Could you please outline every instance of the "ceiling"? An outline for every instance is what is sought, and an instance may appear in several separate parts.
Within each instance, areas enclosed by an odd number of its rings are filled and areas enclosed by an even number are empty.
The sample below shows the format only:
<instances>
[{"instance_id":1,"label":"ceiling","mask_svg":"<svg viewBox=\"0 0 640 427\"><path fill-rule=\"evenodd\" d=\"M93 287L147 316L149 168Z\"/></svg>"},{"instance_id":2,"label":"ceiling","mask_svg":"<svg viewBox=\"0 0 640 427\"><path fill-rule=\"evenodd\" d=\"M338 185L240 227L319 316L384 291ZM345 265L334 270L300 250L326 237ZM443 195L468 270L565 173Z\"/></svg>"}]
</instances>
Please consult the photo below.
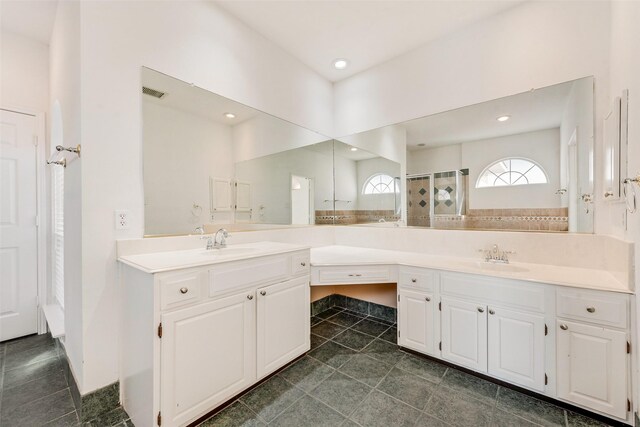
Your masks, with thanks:
<instances>
[{"instance_id":1,"label":"ceiling","mask_svg":"<svg viewBox=\"0 0 640 427\"><path fill-rule=\"evenodd\" d=\"M437 114L414 120L400 124L407 131L407 146L409 150L427 148L535 131L539 130L555 128L560 126L569 95L574 82L572 81L523 93ZM498 122L496 118L504 115L510 115L510 119L504 122ZM417 147L418 143L425 144L425 147Z\"/></svg>"},{"instance_id":2,"label":"ceiling","mask_svg":"<svg viewBox=\"0 0 640 427\"><path fill-rule=\"evenodd\" d=\"M55 19L57 7L57 0L0 0L0 27L3 31L7 31L21 35L38 41L48 45L49 43Z\"/></svg>"},{"instance_id":3,"label":"ceiling","mask_svg":"<svg viewBox=\"0 0 640 427\"><path fill-rule=\"evenodd\" d=\"M215 0L216 4L329 80L335 82L417 48L426 43L520 4L523 0L423 0L413 1L391 0L317 0L313 1L267 0ZM347 58L350 66L344 70L337 70L331 65L336 58Z\"/></svg>"}]
</instances>

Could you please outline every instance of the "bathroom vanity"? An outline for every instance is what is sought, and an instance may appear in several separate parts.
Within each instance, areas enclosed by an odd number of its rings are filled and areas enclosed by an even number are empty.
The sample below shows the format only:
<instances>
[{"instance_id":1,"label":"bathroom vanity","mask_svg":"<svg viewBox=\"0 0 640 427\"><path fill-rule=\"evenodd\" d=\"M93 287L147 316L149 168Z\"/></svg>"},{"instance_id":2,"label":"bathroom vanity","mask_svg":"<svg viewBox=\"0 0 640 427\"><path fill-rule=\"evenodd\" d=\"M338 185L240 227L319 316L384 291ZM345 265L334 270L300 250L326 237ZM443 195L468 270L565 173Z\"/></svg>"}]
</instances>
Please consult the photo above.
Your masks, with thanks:
<instances>
[{"instance_id":1,"label":"bathroom vanity","mask_svg":"<svg viewBox=\"0 0 640 427\"><path fill-rule=\"evenodd\" d=\"M401 347L422 353L523 388L629 423L631 419L631 291L622 286L611 274L603 271L535 264L503 264L406 252L342 246L331 246L312 249L312 286L397 282L398 343Z\"/></svg>"},{"instance_id":2,"label":"bathroom vanity","mask_svg":"<svg viewBox=\"0 0 640 427\"><path fill-rule=\"evenodd\" d=\"M201 249L152 253L120 257L122 314L121 335L121 386L123 406L136 426L180 426L187 425L309 350L310 315L309 310L310 252L306 246L264 242L210 250Z\"/></svg>"}]
</instances>

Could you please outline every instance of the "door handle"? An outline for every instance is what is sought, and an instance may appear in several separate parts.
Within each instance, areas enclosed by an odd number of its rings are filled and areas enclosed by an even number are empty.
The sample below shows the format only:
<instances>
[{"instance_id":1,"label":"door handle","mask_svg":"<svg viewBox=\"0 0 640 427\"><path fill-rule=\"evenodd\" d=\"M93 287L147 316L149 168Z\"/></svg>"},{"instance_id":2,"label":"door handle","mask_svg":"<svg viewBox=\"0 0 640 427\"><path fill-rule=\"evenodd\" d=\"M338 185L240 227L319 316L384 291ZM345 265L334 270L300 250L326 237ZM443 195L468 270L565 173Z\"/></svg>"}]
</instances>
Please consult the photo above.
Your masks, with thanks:
<instances>
[{"instance_id":1,"label":"door handle","mask_svg":"<svg viewBox=\"0 0 640 427\"><path fill-rule=\"evenodd\" d=\"M306 266L306 263L305 262L301 262L300 265L304 267Z\"/></svg>"},{"instance_id":2,"label":"door handle","mask_svg":"<svg viewBox=\"0 0 640 427\"><path fill-rule=\"evenodd\" d=\"M266 295L266 291L262 290L264 291L260 291L260 295L265 296Z\"/></svg>"},{"instance_id":3,"label":"door handle","mask_svg":"<svg viewBox=\"0 0 640 427\"><path fill-rule=\"evenodd\" d=\"M483 313L484 313L484 308L480 307L477 308L478 312Z\"/></svg>"},{"instance_id":4,"label":"door handle","mask_svg":"<svg viewBox=\"0 0 640 427\"><path fill-rule=\"evenodd\" d=\"M428 302L432 301L431 300L431 298L429 297L425 297L425 300Z\"/></svg>"},{"instance_id":5,"label":"door handle","mask_svg":"<svg viewBox=\"0 0 640 427\"><path fill-rule=\"evenodd\" d=\"M568 326L565 324L561 324L560 327L563 330L568 330Z\"/></svg>"},{"instance_id":6,"label":"door handle","mask_svg":"<svg viewBox=\"0 0 640 427\"><path fill-rule=\"evenodd\" d=\"M494 315L495 313L496 312L492 309L490 309L489 312L490 315Z\"/></svg>"},{"instance_id":7,"label":"door handle","mask_svg":"<svg viewBox=\"0 0 640 427\"><path fill-rule=\"evenodd\" d=\"M186 294L188 292L188 288L184 287L182 287L181 289L180 287L180 291L182 294Z\"/></svg>"},{"instance_id":8,"label":"door handle","mask_svg":"<svg viewBox=\"0 0 640 427\"><path fill-rule=\"evenodd\" d=\"M411 280L412 283L416 283L417 281L417 279L413 278Z\"/></svg>"},{"instance_id":9,"label":"door handle","mask_svg":"<svg viewBox=\"0 0 640 427\"><path fill-rule=\"evenodd\" d=\"M587 312L592 313L594 313L596 311L595 307L591 306L586 308Z\"/></svg>"},{"instance_id":10,"label":"door handle","mask_svg":"<svg viewBox=\"0 0 640 427\"><path fill-rule=\"evenodd\" d=\"M250 294L251 295L247 295L247 299L250 300L251 300L255 297L254 296Z\"/></svg>"}]
</instances>

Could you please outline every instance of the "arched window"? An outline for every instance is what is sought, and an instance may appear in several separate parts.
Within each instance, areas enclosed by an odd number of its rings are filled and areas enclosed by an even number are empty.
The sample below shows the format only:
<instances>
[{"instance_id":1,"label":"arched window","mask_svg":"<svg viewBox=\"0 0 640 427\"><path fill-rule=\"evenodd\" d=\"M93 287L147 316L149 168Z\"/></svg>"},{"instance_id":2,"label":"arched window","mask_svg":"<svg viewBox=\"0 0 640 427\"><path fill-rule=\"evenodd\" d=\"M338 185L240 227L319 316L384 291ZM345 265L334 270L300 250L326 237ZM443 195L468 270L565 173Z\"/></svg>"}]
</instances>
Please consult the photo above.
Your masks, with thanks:
<instances>
[{"instance_id":1,"label":"arched window","mask_svg":"<svg viewBox=\"0 0 640 427\"><path fill-rule=\"evenodd\" d=\"M377 173L368 178L363 187L362 193L366 195L373 194L391 194L396 192L395 183L394 178L386 174L382 173Z\"/></svg>"},{"instance_id":2,"label":"arched window","mask_svg":"<svg viewBox=\"0 0 640 427\"><path fill-rule=\"evenodd\" d=\"M476 183L476 188L538 184L543 184L548 182L547 175L540 165L531 160L523 158L506 158L493 163L484 169L482 173L480 174Z\"/></svg>"}]
</instances>

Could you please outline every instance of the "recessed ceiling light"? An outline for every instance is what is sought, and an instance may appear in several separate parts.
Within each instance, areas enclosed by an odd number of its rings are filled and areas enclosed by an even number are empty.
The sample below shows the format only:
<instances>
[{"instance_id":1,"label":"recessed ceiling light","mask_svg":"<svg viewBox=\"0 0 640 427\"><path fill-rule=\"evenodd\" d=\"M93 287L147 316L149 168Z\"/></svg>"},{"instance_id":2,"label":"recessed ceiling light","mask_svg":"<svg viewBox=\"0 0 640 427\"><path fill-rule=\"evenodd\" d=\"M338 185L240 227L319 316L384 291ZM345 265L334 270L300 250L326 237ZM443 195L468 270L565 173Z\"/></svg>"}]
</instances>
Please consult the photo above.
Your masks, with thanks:
<instances>
[{"instance_id":1,"label":"recessed ceiling light","mask_svg":"<svg viewBox=\"0 0 640 427\"><path fill-rule=\"evenodd\" d=\"M348 65L348 61L345 59L335 59L333 63L334 68L341 70L345 69Z\"/></svg>"},{"instance_id":2,"label":"recessed ceiling light","mask_svg":"<svg viewBox=\"0 0 640 427\"><path fill-rule=\"evenodd\" d=\"M233 119L237 116L235 114L228 112L223 114L225 115L224 116L229 119Z\"/></svg>"},{"instance_id":3,"label":"recessed ceiling light","mask_svg":"<svg viewBox=\"0 0 640 427\"><path fill-rule=\"evenodd\" d=\"M359 150L355 147L351 147L350 150L350 151L354 152Z\"/></svg>"},{"instance_id":4,"label":"recessed ceiling light","mask_svg":"<svg viewBox=\"0 0 640 427\"><path fill-rule=\"evenodd\" d=\"M511 116L507 115L503 115L503 116L498 117L496 120L500 122L504 122L510 119Z\"/></svg>"}]
</instances>

